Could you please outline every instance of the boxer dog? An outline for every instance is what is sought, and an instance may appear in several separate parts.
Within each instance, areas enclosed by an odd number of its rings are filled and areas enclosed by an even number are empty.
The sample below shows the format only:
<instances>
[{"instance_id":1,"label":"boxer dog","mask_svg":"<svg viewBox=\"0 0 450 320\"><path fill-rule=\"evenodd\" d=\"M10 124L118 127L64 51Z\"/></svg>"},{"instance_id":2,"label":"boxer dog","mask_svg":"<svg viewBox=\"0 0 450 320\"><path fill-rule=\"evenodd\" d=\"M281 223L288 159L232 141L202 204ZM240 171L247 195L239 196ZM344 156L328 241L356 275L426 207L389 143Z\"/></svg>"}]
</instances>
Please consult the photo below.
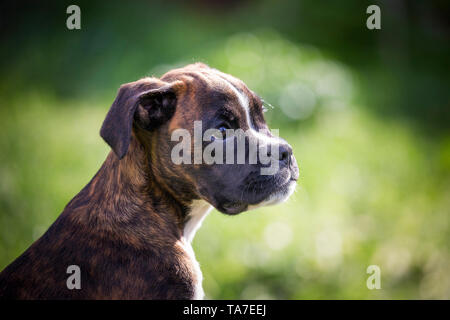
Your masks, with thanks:
<instances>
[{"instance_id":1,"label":"boxer dog","mask_svg":"<svg viewBox=\"0 0 450 320\"><path fill-rule=\"evenodd\" d=\"M0 273L0 297L6 299L203 299L202 275L190 243L201 222L213 207L223 213L233 215L263 205L274 204L285 200L293 193L298 177L298 168L290 146L283 140L272 135L264 121L262 101L242 81L202 64L198 63L168 72L160 78L145 78L122 86L104 121L100 134L112 150L95 176L67 205L62 213L44 235ZM259 160L254 163L174 163L172 150L179 141L174 141L172 134L181 128L193 133L194 121L201 121L203 131L214 127L220 133L233 129L244 129L254 141L270 147L267 155L275 154L278 170L273 175L261 175L263 165ZM214 136L211 140L202 141L202 146L234 139Z\"/></svg>"}]
</instances>

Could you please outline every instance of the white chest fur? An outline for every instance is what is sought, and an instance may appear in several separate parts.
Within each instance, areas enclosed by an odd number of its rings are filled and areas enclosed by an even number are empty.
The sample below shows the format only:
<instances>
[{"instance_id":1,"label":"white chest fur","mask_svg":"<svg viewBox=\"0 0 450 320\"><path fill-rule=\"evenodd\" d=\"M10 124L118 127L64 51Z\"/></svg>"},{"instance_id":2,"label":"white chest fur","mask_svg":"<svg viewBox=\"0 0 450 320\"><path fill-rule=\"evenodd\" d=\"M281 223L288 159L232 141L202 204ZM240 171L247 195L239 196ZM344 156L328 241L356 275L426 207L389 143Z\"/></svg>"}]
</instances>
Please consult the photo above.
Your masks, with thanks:
<instances>
[{"instance_id":1,"label":"white chest fur","mask_svg":"<svg viewBox=\"0 0 450 320\"><path fill-rule=\"evenodd\" d=\"M198 261L196 260L194 252L192 248L191 243L194 237L196 232L201 225L204 219L211 210L212 206L203 200L195 200L192 204L188 219L185 225L183 232L183 247L185 251L191 260L193 264L193 268L195 273L195 277L196 281L194 291L194 300L204 299L204 292L202 286L202 282L203 278Z\"/></svg>"}]
</instances>

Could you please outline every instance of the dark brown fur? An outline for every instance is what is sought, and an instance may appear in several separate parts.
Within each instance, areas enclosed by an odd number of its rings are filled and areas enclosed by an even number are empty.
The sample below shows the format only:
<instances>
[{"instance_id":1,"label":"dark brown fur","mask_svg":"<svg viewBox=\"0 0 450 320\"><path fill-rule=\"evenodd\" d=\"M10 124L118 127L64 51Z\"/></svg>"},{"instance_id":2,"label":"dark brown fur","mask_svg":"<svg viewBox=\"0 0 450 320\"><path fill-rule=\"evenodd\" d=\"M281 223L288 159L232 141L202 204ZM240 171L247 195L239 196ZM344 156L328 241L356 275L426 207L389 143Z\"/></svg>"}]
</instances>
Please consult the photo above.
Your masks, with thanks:
<instances>
[{"instance_id":1,"label":"dark brown fur","mask_svg":"<svg viewBox=\"0 0 450 320\"><path fill-rule=\"evenodd\" d=\"M181 203L177 203L170 195L155 184L153 174L146 169L144 148L134 139L127 154L121 161L112 152L99 171L88 185L68 204L63 212L49 230L24 253L0 274L0 294L1 298L31 299L192 299L192 283L195 276L190 269L190 261L181 248L181 227L187 210ZM74 264L81 267L81 290L70 290L66 288L67 267Z\"/></svg>"},{"instance_id":2,"label":"dark brown fur","mask_svg":"<svg viewBox=\"0 0 450 320\"><path fill-rule=\"evenodd\" d=\"M112 151L98 172L86 187L70 201L62 213L45 234L0 274L0 298L7 299L193 299L193 284L197 278L191 267L192 262L183 249L182 232L192 194L176 200L168 187L167 178L158 177L159 171L154 165L159 159L151 156L158 134L140 128L130 121L131 137L120 140L116 149L124 150L122 160ZM119 110L122 114L117 118L122 121L130 111L130 100L136 93L161 87L165 83L153 78L148 78L122 86L112 108L127 106ZM69 265L79 265L81 272L81 289L69 290L65 284L69 275L66 271ZM125 123L119 128L112 128L115 134L127 129ZM173 175L171 183L181 178Z\"/></svg>"},{"instance_id":3,"label":"dark brown fur","mask_svg":"<svg viewBox=\"0 0 450 320\"><path fill-rule=\"evenodd\" d=\"M113 149L96 175L82 191L72 199L48 231L20 256L0 273L0 298L7 299L191 299L197 297L195 290L201 276L195 261L188 253L183 233L193 200L202 199L226 214L236 214L280 191L287 194L289 186L298 178L298 169L290 146L280 139L279 143L289 158L280 158L280 173L271 177L259 177L260 164L175 165L171 160L171 149L177 142L171 141L171 134L175 129L186 128L192 133L194 120L202 120L208 128L218 126L218 116L225 117L237 128L248 129L248 124L234 92L223 82L224 78L248 98L252 126L271 136L262 114L261 101L239 80L201 64L195 64L166 73L161 79L146 78L122 86L102 125L101 135ZM67 289L66 282L69 276L66 269L72 265L80 266L81 273L81 289Z\"/></svg>"}]
</instances>

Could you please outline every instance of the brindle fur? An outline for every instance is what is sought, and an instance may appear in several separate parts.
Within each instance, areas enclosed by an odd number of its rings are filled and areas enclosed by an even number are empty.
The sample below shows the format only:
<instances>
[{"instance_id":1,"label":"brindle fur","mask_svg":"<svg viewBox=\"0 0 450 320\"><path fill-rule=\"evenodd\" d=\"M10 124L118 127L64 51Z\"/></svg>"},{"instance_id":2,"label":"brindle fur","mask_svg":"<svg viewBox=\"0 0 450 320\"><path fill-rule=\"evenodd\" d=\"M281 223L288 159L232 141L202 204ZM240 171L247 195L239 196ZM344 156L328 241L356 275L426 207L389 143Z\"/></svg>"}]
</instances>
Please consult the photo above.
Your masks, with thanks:
<instances>
[{"instance_id":1,"label":"brindle fur","mask_svg":"<svg viewBox=\"0 0 450 320\"><path fill-rule=\"evenodd\" d=\"M226 90L211 90L215 85L213 75L208 73L209 67L201 64L195 64L168 73L160 79L147 78L122 86L103 124L101 135L113 149L93 179L68 204L62 213L44 235L0 273L0 298L7 299L191 299L195 297L195 285L198 276L195 272L194 262L184 248L183 229L188 218L190 204L197 199L206 199L220 210L226 212L214 198L208 198L214 188L222 192L225 187L218 182L212 181L213 185L207 185L208 178L199 166L177 166L170 162L170 150L174 143L170 141L170 133L177 128L186 127L201 114L203 120L213 117L215 111L204 106L231 104ZM258 98L236 79L229 77L241 90L251 97L251 113L255 125L261 129L267 129L260 108ZM69 276L66 272L69 265L79 265L81 272L81 289L69 290L65 284ZM244 129L246 124L240 120L239 126ZM237 178L227 173L230 180Z\"/></svg>"},{"instance_id":2,"label":"brindle fur","mask_svg":"<svg viewBox=\"0 0 450 320\"><path fill-rule=\"evenodd\" d=\"M193 297L192 284L195 276L191 271L191 261L182 249L181 236L181 227L187 209L158 187L144 162L135 161L136 157L145 160L145 149L134 139L126 156L121 161L111 152L102 167L91 181L66 207L64 211L48 231L23 254L2 272L0 278L0 296L4 298L25 299L188 299ZM67 290L66 283L68 276L66 270L69 265L79 265L81 270L81 290Z\"/></svg>"}]
</instances>

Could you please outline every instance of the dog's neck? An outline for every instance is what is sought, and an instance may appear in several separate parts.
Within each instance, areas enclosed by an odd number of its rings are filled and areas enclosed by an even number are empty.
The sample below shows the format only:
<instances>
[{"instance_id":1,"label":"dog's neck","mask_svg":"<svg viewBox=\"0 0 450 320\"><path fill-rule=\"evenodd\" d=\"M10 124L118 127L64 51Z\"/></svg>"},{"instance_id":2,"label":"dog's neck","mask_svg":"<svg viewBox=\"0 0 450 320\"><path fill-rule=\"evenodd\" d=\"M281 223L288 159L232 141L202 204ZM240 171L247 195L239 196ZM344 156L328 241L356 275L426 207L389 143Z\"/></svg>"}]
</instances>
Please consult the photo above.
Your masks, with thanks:
<instances>
[{"instance_id":1,"label":"dog's neck","mask_svg":"<svg viewBox=\"0 0 450 320\"><path fill-rule=\"evenodd\" d=\"M204 219L212 209L212 206L204 200L194 200L190 208L190 212L185 220L185 224L183 228L183 236L188 242L192 241L194 237L196 232L200 227Z\"/></svg>"},{"instance_id":2,"label":"dog's neck","mask_svg":"<svg viewBox=\"0 0 450 320\"><path fill-rule=\"evenodd\" d=\"M119 160L115 154L111 152L96 175L86 187L67 205L65 212L78 212L78 215L70 215L81 222L88 223L106 231L119 232L128 240L137 243L144 243L150 241L161 240L165 237L174 237L191 242L203 219L212 208L209 204L202 200L194 199L182 202L175 198L171 193L158 183L156 178L147 167L147 158L145 149L136 139L132 139L128 152L123 159Z\"/></svg>"}]
</instances>

